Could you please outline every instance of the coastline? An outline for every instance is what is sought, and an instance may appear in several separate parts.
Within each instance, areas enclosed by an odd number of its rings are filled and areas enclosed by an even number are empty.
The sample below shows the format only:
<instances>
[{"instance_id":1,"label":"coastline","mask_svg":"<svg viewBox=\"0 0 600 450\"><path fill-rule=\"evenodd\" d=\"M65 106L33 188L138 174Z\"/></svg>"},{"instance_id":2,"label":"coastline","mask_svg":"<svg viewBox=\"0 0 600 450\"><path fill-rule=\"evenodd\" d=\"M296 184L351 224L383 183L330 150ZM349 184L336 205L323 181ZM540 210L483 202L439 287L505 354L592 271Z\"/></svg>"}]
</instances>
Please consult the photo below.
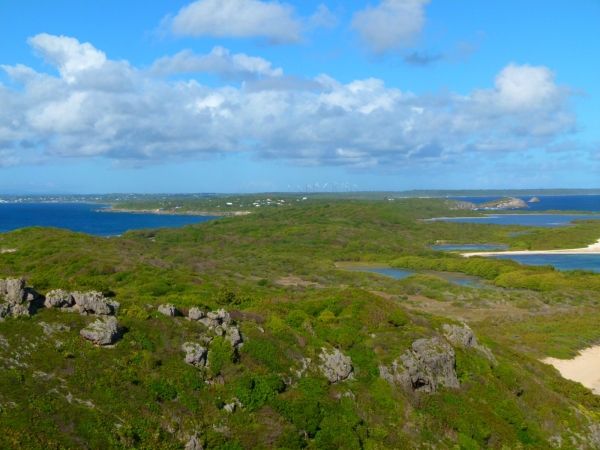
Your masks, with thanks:
<instances>
[{"instance_id":1,"label":"coastline","mask_svg":"<svg viewBox=\"0 0 600 450\"><path fill-rule=\"evenodd\" d=\"M485 256L508 255L542 255L546 254L550 255L557 254L600 254L600 239L595 243L591 244L587 247L583 248L554 250L535 250L511 251L489 252L477 252L461 253L461 256L468 258L474 256Z\"/></svg>"},{"instance_id":2,"label":"coastline","mask_svg":"<svg viewBox=\"0 0 600 450\"><path fill-rule=\"evenodd\" d=\"M194 216L217 217L230 217L243 216L251 213L249 211L230 211L218 212L196 211L167 211L154 209L144 210L137 210L113 208L109 208L92 210L95 212L102 213L121 213L144 214L167 215Z\"/></svg>"}]
</instances>

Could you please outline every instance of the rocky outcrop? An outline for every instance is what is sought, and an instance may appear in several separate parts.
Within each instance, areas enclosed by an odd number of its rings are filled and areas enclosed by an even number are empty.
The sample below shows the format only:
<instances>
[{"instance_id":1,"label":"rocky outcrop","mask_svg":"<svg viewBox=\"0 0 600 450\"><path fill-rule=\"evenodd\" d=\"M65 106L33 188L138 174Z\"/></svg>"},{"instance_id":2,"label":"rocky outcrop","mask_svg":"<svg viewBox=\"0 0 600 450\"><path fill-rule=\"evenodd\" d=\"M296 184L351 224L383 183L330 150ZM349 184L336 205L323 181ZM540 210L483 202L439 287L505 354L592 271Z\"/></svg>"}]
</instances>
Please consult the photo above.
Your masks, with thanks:
<instances>
[{"instance_id":1,"label":"rocky outcrop","mask_svg":"<svg viewBox=\"0 0 600 450\"><path fill-rule=\"evenodd\" d=\"M322 374L332 383L342 381L346 379L351 375L353 368L351 358L345 355L335 348L328 352L325 348L321 348L322 352L319 356L321 362L318 366Z\"/></svg>"},{"instance_id":2,"label":"rocky outcrop","mask_svg":"<svg viewBox=\"0 0 600 450\"><path fill-rule=\"evenodd\" d=\"M528 203L538 203L540 202L539 198L535 197L534 197L529 200L528 199Z\"/></svg>"},{"instance_id":3,"label":"rocky outcrop","mask_svg":"<svg viewBox=\"0 0 600 450\"><path fill-rule=\"evenodd\" d=\"M190 320L197 321L205 317L205 313L198 308L194 307L190 309L188 313L188 317Z\"/></svg>"},{"instance_id":4,"label":"rocky outcrop","mask_svg":"<svg viewBox=\"0 0 600 450\"><path fill-rule=\"evenodd\" d=\"M115 317L109 317L105 318L99 319L80 331L81 336L90 341L96 345L104 346L114 344L118 339L119 335L117 321Z\"/></svg>"},{"instance_id":5,"label":"rocky outcrop","mask_svg":"<svg viewBox=\"0 0 600 450\"><path fill-rule=\"evenodd\" d=\"M175 306L171 304L167 304L165 305L159 305L158 310L158 312L170 317L174 317L180 314L179 313L179 312Z\"/></svg>"},{"instance_id":6,"label":"rocky outcrop","mask_svg":"<svg viewBox=\"0 0 600 450\"><path fill-rule=\"evenodd\" d=\"M477 205L477 209L512 209L529 208L526 202L520 199L511 197L509 198L505 198L494 201L488 202L483 204Z\"/></svg>"},{"instance_id":7,"label":"rocky outcrop","mask_svg":"<svg viewBox=\"0 0 600 450\"><path fill-rule=\"evenodd\" d=\"M53 290L47 293L45 297L44 305L48 308L70 308L75 304L75 300L72 294L68 292L61 289Z\"/></svg>"},{"instance_id":8,"label":"rocky outcrop","mask_svg":"<svg viewBox=\"0 0 600 450\"><path fill-rule=\"evenodd\" d=\"M490 361L496 366L497 361L490 349L480 344L473 332L466 324L458 325L454 325L444 324L442 328L444 332L444 336L450 343L456 347L461 347L467 349L467 350L474 349L480 352L480 354Z\"/></svg>"},{"instance_id":9,"label":"rocky outcrop","mask_svg":"<svg viewBox=\"0 0 600 450\"><path fill-rule=\"evenodd\" d=\"M235 327L229 327L226 332L225 337L225 339L229 341L233 347L237 349L243 345L243 339L241 334L239 330Z\"/></svg>"},{"instance_id":10,"label":"rocky outcrop","mask_svg":"<svg viewBox=\"0 0 600 450\"><path fill-rule=\"evenodd\" d=\"M200 438L196 435L192 435L189 439L185 446L185 450L204 450L204 448L201 443Z\"/></svg>"},{"instance_id":11,"label":"rocky outcrop","mask_svg":"<svg viewBox=\"0 0 600 450\"><path fill-rule=\"evenodd\" d=\"M15 317L21 315L25 315L29 316L34 312L35 308L33 302L38 299L38 295L33 288L26 287L26 281L22 278L9 278L7 279L0 279L0 300L4 301L0 305L0 317Z\"/></svg>"},{"instance_id":12,"label":"rocky outcrop","mask_svg":"<svg viewBox=\"0 0 600 450\"><path fill-rule=\"evenodd\" d=\"M185 362L191 365L198 367L205 367L207 360L207 350L203 347L196 343L191 342L187 342L182 345L182 350L186 353L185 358Z\"/></svg>"},{"instance_id":13,"label":"rocky outcrop","mask_svg":"<svg viewBox=\"0 0 600 450\"><path fill-rule=\"evenodd\" d=\"M66 311L77 311L83 315L112 315L120 307L119 303L105 298L101 292L91 291L84 293L78 291L70 293L64 290L59 289L50 291L46 295L44 305L48 308L59 308Z\"/></svg>"},{"instance_id":14,"label":"rocky outcrop","mask_svg":"<svg viewBox=\"0 0 600 450\"><path fill-rule=\"evenodd\" d=\"M398 360L393 361L391 367L380 366L380 376L394 384L399 384L410 390L427 394L437 392L439 386L444 386L450 388L459 388L460 386L455 369L456 361L454 350L449 344L439 338L435 337L430 339L420 339L413 342L411 349L406 351Z\"/></svg>"},{"instance_id":15,"label":"rocky outcrop","mask_svg":"<svg viewBox=\"0 0 600 450\"><path fill-rule=\"evenodd\" d=\"M472 210L477 208L477 205L473 203L464 201L449 201L448 203L449 209L454 210Z\"/></svg>"},{"instance_id":16,"label":"rocky outcrop","mask_svg":"<svg viewBox=\"0 0 600 450\"><path fill-rule=\"evenodd\" d=\"M210 328L211 327L215 328L220 326L226 329L233 322L228 312L223 309L220 309L215 312L208 312L205 317L198 320L201 323Z\"/></svg>"}]
</instances>

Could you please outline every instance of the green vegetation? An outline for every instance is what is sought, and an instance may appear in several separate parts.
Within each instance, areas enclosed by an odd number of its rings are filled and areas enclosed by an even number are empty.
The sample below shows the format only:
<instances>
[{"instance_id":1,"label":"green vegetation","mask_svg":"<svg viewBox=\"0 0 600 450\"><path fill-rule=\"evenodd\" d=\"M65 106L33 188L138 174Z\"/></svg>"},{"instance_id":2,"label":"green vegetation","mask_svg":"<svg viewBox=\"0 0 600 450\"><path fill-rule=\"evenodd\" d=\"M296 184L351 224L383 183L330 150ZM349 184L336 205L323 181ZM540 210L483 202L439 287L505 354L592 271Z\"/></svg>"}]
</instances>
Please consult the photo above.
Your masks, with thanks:
<instances>
[{"instance_id":1,"label":"green vegetation","mask_svg":"<svg viewBox=\"0 0 600 450\"><path fill-rule=\"evenodd\" d=\"M97 348L82 339L78 332L96 318L43 308L30 318L5 319L0 325L0 448L56 449L87 448L181 449L194 434L206 449L329 449L498 448L547 449L560 440L565 448L598 448L590 428L600 425L600 401L587 388L562 378L555 369L538 361L545 356L568 358L583 348L599 343L600 275L583 271L559 272L550 267L526 267L511 261L462 257L428 248L437 242L475 244L493 242L517 248L565 248L588 246L600 237L598 221L582 221L569 228L553 229L422 221L437 216L464 215L464 211L452 211L445 199L415 199L376 201L311 198L305 202L286 195L285 206L262 206L246 216L220 219L179 229L137 230L109 239L49 228L28 228L0 235L0 247L18 250L0 254L0 278L23 276L43 295L52 289L99 290L122 304L117 316L123 338L112 348ZM454 346L459 389L441 387L429 395L382 379L381 367L391 368L417 339L443 338L443 325L467 321L481 342L493 351L497 365L473 349ZM193 306L206 312L224 307L239 326L245 343L235 350L226 337L216 337L208 344L200 339L208 330L202 323L157 313L156 306L173 302L185 315ZM395 267L460 272L488 279L489 290L456 285L431 275L416 275L400 280L335 267L340 262L388 264ZM352 358L352 377L331 383L320 368L324 348ZM183 343L196 342L209 348L208 367L200 368L184 363ZM202 203L216 199L190 200L190 209ZM510 237L513 232L534 233Z\"/></svg>"}]
</instances>

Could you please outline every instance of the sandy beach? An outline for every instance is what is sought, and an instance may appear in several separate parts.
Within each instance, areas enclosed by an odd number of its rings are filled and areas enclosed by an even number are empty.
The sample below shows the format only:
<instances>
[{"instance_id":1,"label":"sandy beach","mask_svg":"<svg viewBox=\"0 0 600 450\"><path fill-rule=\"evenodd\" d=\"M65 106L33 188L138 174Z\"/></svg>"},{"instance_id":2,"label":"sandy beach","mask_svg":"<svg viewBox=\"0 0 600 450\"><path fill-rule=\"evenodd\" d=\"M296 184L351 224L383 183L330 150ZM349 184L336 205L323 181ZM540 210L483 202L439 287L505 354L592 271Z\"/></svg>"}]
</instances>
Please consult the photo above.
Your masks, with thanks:
<instances>
[{"instance_id":1,"label":"sandy beach","mask_svg":"<svg viewBox=\"0 0 600 450\"><path fill-rule=\"evenodd\" d=\"M581 351L579 355L573 359L569 360L564 360L553 358L545 358L542 362L553 365L561 374L564 378L579 382L591 390L595 394L600 395L600 346L594 346Z\"/></svg>"},{"instance_id":2,"label":"sandy beach","mask_svg":"<svg viewBox=\"0 0 600 450\"><path fill-rule=\"evenodd\" d=\"M564 254L600 254L600 239L595 243L584 248L553 250L536 250L532 251L528 250L520 251L507 251L485 252L476 252L462 253L461 255L465 257L478 256L510 255L521 255Z\"/></svg>"}]
</instances>

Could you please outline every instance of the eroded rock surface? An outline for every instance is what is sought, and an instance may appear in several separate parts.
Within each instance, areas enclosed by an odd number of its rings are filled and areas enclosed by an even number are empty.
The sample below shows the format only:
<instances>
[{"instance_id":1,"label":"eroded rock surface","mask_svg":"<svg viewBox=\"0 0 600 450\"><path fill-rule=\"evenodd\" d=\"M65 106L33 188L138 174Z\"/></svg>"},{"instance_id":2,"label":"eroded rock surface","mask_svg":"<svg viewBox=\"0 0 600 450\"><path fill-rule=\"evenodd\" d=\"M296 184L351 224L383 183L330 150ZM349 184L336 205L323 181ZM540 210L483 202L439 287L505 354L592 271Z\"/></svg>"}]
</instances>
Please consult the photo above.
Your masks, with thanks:
<instances>
[{"instance_id":1,"label":"eroded rock surface","mask_svg":"<svg viewBox=\"0 0 600 450\"><path fill-rule=\"evenodd\" d=\"M75 300L72 294L67 291L60 289L50 291L46 294L45 299L44 305L48 308L67 308L71 307L75 305Z\"/></svg>"},{"instance_id":2,"label":"eroded rock surface","mask_svg":"<svg viewBox=\"0 0 600 450\"><path fill-rule=\"evenodd\" d=\"M497 364L497 361L490 349L480 344L473 332L466 324L458 325L454 325L444 324L442 328L444 332L444 335L449 342L456 347L461 347L467 349L475 349L481 353L486 358L494 364Z\"/></svg>"},{"instance_id":3,"label":"eroded rock surface","mask_svg":"<svg viewBox=\"0 0 600 450\"><path fill-rule=\"evenodd\" d=\"M172 317L179 315L179 312L175 306L171 304L167 304L165 305L160 305L158 308L158 312L159 312L167 316Z\"/></svg>"},{"instance_id":4,"label":"eroded rock surface","mask_svg":"<svg viewBox=\"0 0 600 450\"><path fill-rule=\"evenodd\" d=\"M199 344L191 342L187 342L182 345L182 350L186 353L185 358L185 362L189 364L193 365L197 367L203 367L206 365L207 357L207 350Z\"/></svg>"},{"instance_id":5,"label":"eroded rock surface","mask_svg":"<svg viewBox=\"0 0 600 450\"><path fill-rule=\"evenodd\" d=\"M35 310L33 303L38 297L37 293L34 289L26 287L26 281L22 278L10 278L6 279L0 279L0 298L4 303L0 303L0 317L15 317L21 315L25 315L30 316Z\"/></svg>"},{"instance_id":6,"label":"eroded rock surface","mask_svg":"<svg viewBox=\"0 0 600 450\"><path fill-rule=\"evenodd\" d=\"M197 321L205 317L204 312L199 309L199 308L194 307L189 310L188 314L188 318L191 320Z\"/></svg>"},{"instance_id":7,"label":"eroded rock surface","mask_svg":"<svg viewBox=\"0 0 600 450\"><path fill-rule=\"evenodd\" d=\"M76 292L72 293L77 308L81 314L106 315L111 315L120 307L119 303L106 299L101 293L94 291L84 293Z\"/></svg>"},{"instance_id":8,"label":"eroded rock surface","mask_svg":"<svg viewBox=\"0 0 600 450\"><path fill-rule=\"evenodd\" d=\"M199 438L197 435L192 435L188 441L185 446L185 450L204 450L204 447L203 447Z\"/></svg>"},{"instance_id":9,"label":"eroded rock surface","mask_svg":"<svg viewBox=\"0 0 600 450\"><path fill-rule=\"evenodd\" d=\"M332 383L338 382L348 378L353 370L351 358L345 355L335 348L329 351L322 347L322 351L319 357L320 361L319 368L323 375Z\"/></svg>"},{"instance_id":10,"label":"eroded rock surface","mask_svg":"<svg viewBox=\"0 0 600 450\"><path fill-rule=\"evenodd\" d=\"M226 330L228 326L232 324L232 320L228 312L223 309L220 309L215 312L208 312L205 317L198 320L206 326L215 328L220 326Z\"/></svg>"},{"instance_id":11,"label":"eroded rock surface","mask_svg":"<svg viewBox=\"0 0 600 450\"><path fill-rule=\"evenodd\" d=\"M398 383L405 387L417 392L428 393L437 392L439 386L444 386L450 388L459 388L460 386L455 369L456 361L454 350L448 343L436 337L429 339L420 339L413 342L411 349L406 351L399 359L394 361L390 367L380 366L380 376L393 384Z\"/></svg>"},{"instance_id":12,"label":"eroded rock surface","mask_svg":"<svg viewBox=\"0 0 600 450\"><path fill-rule=\"evenodd\" d=\"M119 336L117 321L115 317L100 318L80 331L81 336L90 341L96 345L110 345L116 342Z\"/></svg>"}]
</instances>

